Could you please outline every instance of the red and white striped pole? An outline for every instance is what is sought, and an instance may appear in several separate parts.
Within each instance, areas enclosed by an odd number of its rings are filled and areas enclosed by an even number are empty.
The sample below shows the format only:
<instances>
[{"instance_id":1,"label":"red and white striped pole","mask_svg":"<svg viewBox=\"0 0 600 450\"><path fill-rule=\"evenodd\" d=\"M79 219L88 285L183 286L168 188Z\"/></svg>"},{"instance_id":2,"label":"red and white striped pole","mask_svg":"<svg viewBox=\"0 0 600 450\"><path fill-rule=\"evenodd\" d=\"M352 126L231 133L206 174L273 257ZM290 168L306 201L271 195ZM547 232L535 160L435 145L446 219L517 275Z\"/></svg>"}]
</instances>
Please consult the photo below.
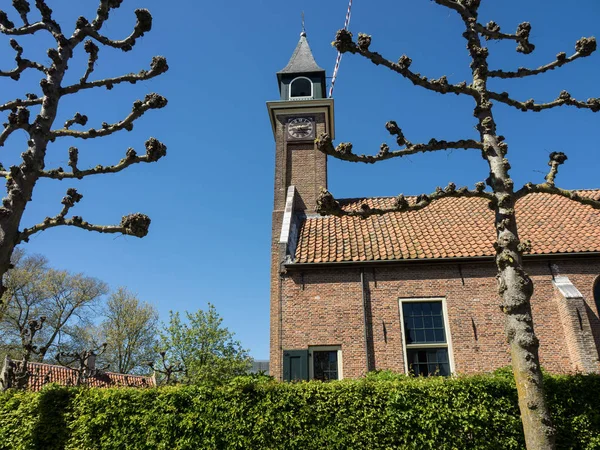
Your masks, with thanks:
<instances>
[{"instance_id":1,"label":"red and white striped pole","mask_svg":"<svg viewBox=\"0 0 600 450\"><path fill-rule=\"evenodd\" d=\"M329 92L329 98L332 98L335 83L338 73L342 57L342 54L338 51L334 70L331 84ZM349 3L345 20L344 29L348 30L349 25L351 16L352 0L349 0Z\"/></svg>"}]
</instances>

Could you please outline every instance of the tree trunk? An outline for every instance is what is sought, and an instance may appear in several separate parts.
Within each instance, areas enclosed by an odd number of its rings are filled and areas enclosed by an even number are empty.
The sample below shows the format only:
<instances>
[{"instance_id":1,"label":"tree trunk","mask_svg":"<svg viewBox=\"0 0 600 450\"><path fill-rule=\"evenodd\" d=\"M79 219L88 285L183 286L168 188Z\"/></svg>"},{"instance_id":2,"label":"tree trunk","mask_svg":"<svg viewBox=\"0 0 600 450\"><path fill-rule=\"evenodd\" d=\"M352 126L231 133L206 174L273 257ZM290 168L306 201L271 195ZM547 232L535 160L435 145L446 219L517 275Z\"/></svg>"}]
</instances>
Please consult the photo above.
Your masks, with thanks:
<instances>
[{"instance_id":1,"label":"tree trunk","mask_svg":"<svg viewBox=\"0 0 600 450\"><path fill-rule=\"evenodd\" d=\"M502 299L501 307L505 315L505 333L510 346L513 371L518 393L521 416L527 449L532 450L551 450L555 448L555 429L553 428L549 410L544 397L543 380L538 354L539 342L534 332L530 301L533 291L533 283L522 267L522 253L529 247L530 243L521 243L519 239L515 211L515 198L512 180L509 175L510 166L505 156L509 148L497 134L487 89L487 48L482 48L478 33L471 27L467 27L468 48L472 58L473 87L479 94L474 114L478 119L478 128L484 147L482 155L489 165L490 173L487 182L494 192L494 198L489 207L495 211L495 224L497 239L495 244L498 273L498 291Z\"/></svg>"}]
</instances>

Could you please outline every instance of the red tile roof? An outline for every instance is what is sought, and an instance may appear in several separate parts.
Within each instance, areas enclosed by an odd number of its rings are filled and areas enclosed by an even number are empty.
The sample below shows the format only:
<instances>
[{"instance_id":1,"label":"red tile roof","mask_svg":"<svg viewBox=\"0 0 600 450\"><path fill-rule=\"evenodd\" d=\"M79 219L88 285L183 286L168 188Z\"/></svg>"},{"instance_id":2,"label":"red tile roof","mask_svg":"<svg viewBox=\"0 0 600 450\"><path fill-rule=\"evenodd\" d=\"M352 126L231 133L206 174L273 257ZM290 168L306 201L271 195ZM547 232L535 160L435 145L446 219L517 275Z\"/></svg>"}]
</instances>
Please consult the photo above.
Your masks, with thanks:
<instances>
[{"instance_id":1,"label":"red tile roof","mask_svg":"<svg viewBox=\"0 0 600 450\"><path fill-rule=\"evenodd\" d=\"M394 213L362 219L358 217L308 217L302 225L295 254L295 263L314 263L376 261L491 256L495 254L493 244L495 237L493 212L487 206L487 200L479 198L447 198L434 202L422 210L400 213ZM532 243L531 254L600 252L600 211L560 196L536 193L528 195L517 202L516 211L521 241L529 239ZM393 198L342 199L340 203L345 210L359 209L365 203L372 208L392 207ZM600 200L600 190L577 190L580 195Z\"/></svg>"},{"instance_id":2,"label":"red tile roof","mask_svg":"<svg viewBox=\"0 0 600 450\"><path fill-rule=\"evenodd\" d=\"M30 373L27 389L34 391L39 391L45 384L54 383L67 386L74 386L77 381L77 370L62 366L33 362L28 362L28 369ZM85 385L91 387L149 387L157 385L154 378L150 376L130 375L107 372L101 372L87 379Z\"/></svg>"}]
</instances>

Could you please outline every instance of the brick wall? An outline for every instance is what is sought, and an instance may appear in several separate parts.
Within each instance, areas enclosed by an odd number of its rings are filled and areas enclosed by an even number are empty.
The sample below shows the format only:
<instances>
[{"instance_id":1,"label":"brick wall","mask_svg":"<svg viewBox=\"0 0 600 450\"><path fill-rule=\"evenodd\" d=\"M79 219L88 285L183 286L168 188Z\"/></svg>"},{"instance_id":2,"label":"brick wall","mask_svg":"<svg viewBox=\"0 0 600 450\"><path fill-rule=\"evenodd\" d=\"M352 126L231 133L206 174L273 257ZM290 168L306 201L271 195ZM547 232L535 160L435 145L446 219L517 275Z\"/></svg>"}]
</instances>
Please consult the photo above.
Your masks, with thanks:
<instances>
[{"instance_id":1,"label":"brick wall","mask_svg":"<svg viewBox=\"0 0 600 450\"><path fill-rule=\"evenodd\" d=\"M306 112L283 115L278 115L275 126L275 163L274 186L274 209L272 217L270 311L270 370L277 374L281 373L281 365L282 357L280 339L281 329L279 325L280 321L280 263L285 259L284 248L279 244L279 240L286 199L287 189L291 184L296 187L298 198L296 205L296 210L311 212L314 208L321 187L327 187L327 166L326 155L317 150L313 142L288 141L286 130L287 118L292 117L305 116L309 115L315 119L315 137L326 131L325 113L311 113L310 108L306 108Z\"/></svg>"},{"instance_id":2,"label":"brick wall","mask_svg":"<svg viewBox=\"0 0 600 450\"><path fill-rule=\"evenodd\" d=\"M446 301L455 368L456 373L474 373L491 371L510 363L509 351L504 334L504 317L500 309L496 291L495 266L490 261L476 264L408 264L364 269L364 273L368 310L368 337L365 343L363 304L363 290L359 268L328 268L316 270L290 271L282 277L281 307L281 327L277 308L271 310L277 314L272 320L272 335L282 336L271 343L285 349L300 349L315 345L341 345L344 377L360 377L367 371L365 344L369 347L372 358L369 368L404 371L403 340L400 322L399 298L444 297ZM548 262L528 260L525 266L535 284L532 308L536 332L540 340L540 358L543 367L552 372L563 373L577 370L576 364L569 352L561 312L561 301L567 301L557 297ZM568 277L584 296L583 319L588 320L595 353L587 356L597 363L600 340L600 323L592 292L594 282L600 271L600 259L575 259L552 261L555 266L554 271ZM271 375L281 377L281 353L272 349ZM574 329L571 334L576 335L582 330Z\"/></svg>"}]
</instances>

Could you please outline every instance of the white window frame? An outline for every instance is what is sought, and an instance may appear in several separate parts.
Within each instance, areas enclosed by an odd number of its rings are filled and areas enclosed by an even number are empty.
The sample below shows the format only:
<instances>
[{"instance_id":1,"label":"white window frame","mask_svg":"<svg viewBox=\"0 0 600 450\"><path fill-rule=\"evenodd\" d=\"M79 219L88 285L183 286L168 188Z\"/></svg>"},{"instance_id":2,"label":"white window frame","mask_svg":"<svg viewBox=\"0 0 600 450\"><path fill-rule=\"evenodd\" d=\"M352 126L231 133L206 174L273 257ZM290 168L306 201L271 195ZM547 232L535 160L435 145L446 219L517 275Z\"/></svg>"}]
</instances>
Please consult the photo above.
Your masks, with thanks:
<instances>
[{"instance_id":1,"label":"white window frame","mask_svg":"<svg viewBox=\"0 0 600 450\"><path fill-rule=\"evenodd\" d=\"M448 316L446 297L422 297L420 298L399 298L399 310L404 363L404 370L407 375L409 372L409 368L407 356L407 348L438 348L443 347L447 348L450 371L450 375L455 375L455 370L453 349ZM406 334L405 330L402 303L417 303L419 302L441 302L443 315L446 340L446 343L416 344L406 344Z\"/></svg>"},{"instance_id":2,"label":"white window frame","mask_svg":"<svg viewBox=\"0 0 600 450\"><path fill-rule=\"evenodd\" d=\"M313 355L313 351L337 351L338 369L338 380L343 379L343 367L342 352L341 345L335 345L331 346L309 346L308 349L309 356L308 360L309 370L309 380L314 380L314 370Z\"/></svg>"},{"instance_id":3,"label":"white window frame","mask_svg":"<svg viewBox=\"0 0 600 450\"><path fill-rule=\"evenodd\" d=\"M289 86L289 90L288 94L289 100L309 100L314 98L314 85L311 79L308 78L303 76L302 76L294 78L290 83ZM307 80L310 84L311 88L311 92L310 96L301 96L293 97L292 94L292 86L295 81L299 80L303 79Z\"/></svg>"}]
</instances>

